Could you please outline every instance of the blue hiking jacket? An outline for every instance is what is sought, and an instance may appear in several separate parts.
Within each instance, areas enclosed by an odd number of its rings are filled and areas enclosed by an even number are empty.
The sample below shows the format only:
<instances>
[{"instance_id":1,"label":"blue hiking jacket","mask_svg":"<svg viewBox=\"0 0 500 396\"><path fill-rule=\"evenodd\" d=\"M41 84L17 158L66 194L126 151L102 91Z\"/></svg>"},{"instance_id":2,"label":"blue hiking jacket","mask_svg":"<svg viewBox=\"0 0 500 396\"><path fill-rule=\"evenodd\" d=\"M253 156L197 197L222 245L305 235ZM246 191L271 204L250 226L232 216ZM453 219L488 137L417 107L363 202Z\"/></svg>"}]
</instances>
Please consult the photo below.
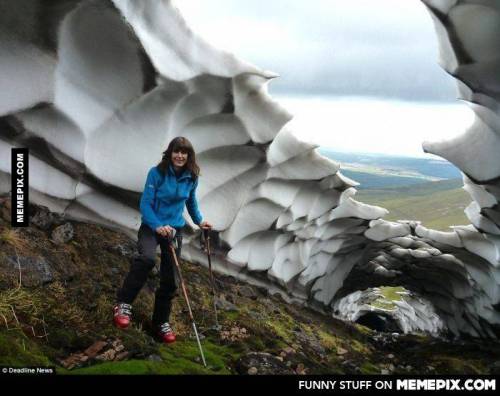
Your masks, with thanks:
<instances>
[{"instance_id":1,"label":"blue hiking jacket","mask_svg":"<svg viewBox=\"0 0 500 396\"><path fill-rule=\"evenodd\" d=\"M184 170L182 174L177 177L171 164L165 176L158 170L156 166L149 170L144 189L140 202L140 209L142 216L142 222L155 231L157 227L168 225L175 228L181 228L186 224L183 216L184 204L187 208L188 212L194 223L198 225L202 222L202 216L198 208L198 204L196 198L196 190L198 183L198 178L194 178L189 170Z\"/></svg>"}]
</instances>

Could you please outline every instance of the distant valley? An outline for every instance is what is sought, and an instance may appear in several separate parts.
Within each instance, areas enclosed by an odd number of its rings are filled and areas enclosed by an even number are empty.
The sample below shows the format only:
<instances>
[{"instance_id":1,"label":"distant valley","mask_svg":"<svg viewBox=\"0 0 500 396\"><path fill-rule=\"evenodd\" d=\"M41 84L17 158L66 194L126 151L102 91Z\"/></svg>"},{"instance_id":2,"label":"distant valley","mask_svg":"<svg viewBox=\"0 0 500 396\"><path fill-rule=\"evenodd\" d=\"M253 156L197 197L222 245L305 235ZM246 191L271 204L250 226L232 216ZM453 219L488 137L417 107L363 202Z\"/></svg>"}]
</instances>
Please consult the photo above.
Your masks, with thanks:
<instances>
[{"instance_id":1,"label":"distant valley","mask_svg":"<svg viewBox=\"0 0 500 396\"><path fill-rule=\"evenodd\" d=\"M460 171L449 162L431 159L389 156L377 154L347 153L336 152L323 148L319 150L322 155L341 163L341 172L348 177L358 182L356 199L365 203L384 207L390 211L389 215L384 218L388 220L420 220L424 226L440 230L450 230L448 226L470 224L464 213L464 209L471 201L470 196L462 189L463 183Z\"/></svg>"}]
</instances>

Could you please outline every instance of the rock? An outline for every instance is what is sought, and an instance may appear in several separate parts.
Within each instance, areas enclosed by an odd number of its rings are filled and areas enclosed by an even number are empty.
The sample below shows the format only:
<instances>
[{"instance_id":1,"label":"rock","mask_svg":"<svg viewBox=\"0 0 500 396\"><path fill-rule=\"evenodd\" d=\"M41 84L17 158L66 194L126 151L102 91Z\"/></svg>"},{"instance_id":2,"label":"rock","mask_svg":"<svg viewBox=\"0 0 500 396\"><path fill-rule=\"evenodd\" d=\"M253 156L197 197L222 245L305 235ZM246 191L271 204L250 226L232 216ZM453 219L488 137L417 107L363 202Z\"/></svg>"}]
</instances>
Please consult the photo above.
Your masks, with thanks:
<instances>
[{"instance_id":1,"label":"rock","mask_svg":"<svg viewBox=\"0 0 500 396\"><path fill-rule=\"evenodd\" d=\"M295 372L289 368L279 359L277 357L265 352L250 352L239 359L236 365L237 371L241 374L248 373L249 369L254 368L258 371L259 374L292 374Z\"/></svg>"},{"instance_id":2,"label":"rock","mask_svg":"<svg viewBox=\"0 0 500 396\"><path fill-rule=\"evenodd\" d=\"M283 349L283 353L285 353L285 355L291 354L295 354L296 352L297 351L293 348L291 347L287 347Z\"/></svg>"},{"instance_id":3,"label":"rock","mask_svg":"<svg viewBox=\"0 0 500 396\"><path fill-rule=\"evenodd\" d=\"M306 370L304 365L303 363L299 363L296 368L295 371L297 374L302 375L306 374Z\"/></svg>"},{"instance_id":4,"label":"rock","mask_svg":"<svg viewBox=\"0 0 500 396\"><path fill-rule=\"evenodd\" d=\"M341 347L337 347L337 355L345 355L349 351Z\"/></svg>"},{"instance_id":5,"label":"rock","mask_svg":"<svg viewBox=\"0 0 500 396\"><path fill-rule=\"evenodd\" d=\"M305 348L309 348L313 351L319 355L325 355L326 351L325 349L318 340L315 336L308 335L307 333L298 327L299 331L294 331L294 334L301 345Z\"/></svg>"},{"instance_id":6,"label":"rock","mask_svg":"<svg viewBox=\"0 0 500 396\"><path fill-rule=\"evenodd\" d=\"M128 351L124 351L116 355L115 359L116 361L120 361L126 359L128 357L129 353Z\"/></svg>"},{"instance_id":7,"label":"rock","mask_svg":"<svg viewBox=\"0 0 500 396\"><path fill-rule=\"evenodd\" d=\"M36 206L37 210L31 218L30 216L30 223L45 231L49 230L53 225L61 225L64 221L64 215L57 214L50 211L48 207L42 206Z\"/></svg>"},{"instance_id":8,"label":"rock","mask_svg":"<svg viewBox=\"0 0 500 396\"><path fill-rule=\"evenodd\" d=\"M238 311L238 308L232 303L222 298L216 297L216 305L217 309L219 309L230 312L234 312Z\"/></svg>"},{"instance_id":9,"label":"rock","mask_svg":"<svg viewBox=\"0 0 500 396\"><path fill-rule=\"evenodd\" d=\"M78 353L77 354L73 354L63 360L60 360L61 365L65 368L69 370L73 369L74 368L81 367L88 359L88 357L82 354Z\"/></svg>"},{"instance_id":10,"label":"rock","mask_svg":"<svg viewBox=\"0 0 500 396\"><path fill-rule=\"evenodd\" d=\"M257 321L262 321L266 320L266 316L262 313L254 310L250 310L249 309L248 314L253 319Z\"/></svg>"},{"instance_id":11,"label":"rock","mask_svg":"<svg viewBox=\"0 0 500 396\"><path fill-rule=\"evenodd\" d=\"M190 274L190 281L195 284L199 284L198 285L202 283L202 279L199 274L195 273L191 273L193 274Z\"/></svg>"},{"instance_id":12,"label":"rock","mask_svg":"<svg viewBox=\"0 0 500 396\"><path fill-rule=\"evenodd\" d=\"M258 294L257 293L252 287L248 286L240 286L237 291L238 295L256 300L258 298Z\"/></svg>"},{"instance_id":13,"label":"rock","mask_svg":"<svg viewBox=\"0 0 500 396\"><path fill-rule=\"evenodd\" d=\"M52 282L54 278L53 272L50 264L46 260L45 258L8 256L6 260L9 265L9 270L16 278L19 271L19 265L21 269L22 286L34 287L46 284Z\"/></svg>"},{"instance_id":14,"label":"rock","mask_svg":"<svg viewBox=\"0 0 500 396\"><path fill-rule=\"evenodd\" d=\"M355 362L351 360L346 360L341 363L341 364L344 369L347 373L355 373L359 371L360 370L357 366Z\"/></svg>"},{"instance_id":15,"label":"rock","mask_svg":"<svg viewBox=\"0 0 500 396\"><path fill-rule=\"evenodd\" d=\"M235 296L231 294L226 294L228 295L221 294L221 296L219 297L223 298L229 302L234 303L232 304L236 304L236 300Z\"/></svg>"},{"instance_id":16,"label":"rock","mask_svg":"<svg viewBox=\"0 0 500 396\"><path fill-rule=\"evenodd\" d=\"M255 367L250 367L247 372L250 375L256 375L258 373L258 369Z\"/></svg>"},{"instance_id":17,"label":"rock","mask_svg":"<svg viewBox=\"0 0 500 396\"><path fill-rule=\"evenodd\" d=\"M382 369L381 371L381 375L389 375L390 373L390 371L386 369Z\"/></svg>"},{"instance_id":18,"label":"rock","mask_svg":"<svg viewBox=\"0 0 500 396\"><path fill-rule=\"evenodd\" d=\"M96 341L96 342L84 351L84 352L89 358L93 358L97 356L107 345L107 342L103 341Z\"/></svg>"},{"instance_id":19,"label":"rock","mask_svg":"<svg viewBox=\"0 0 500 396\"><path fill-rule=\"evenodd\" d=\"M315 340L310 340L308 344L311 349L316 353L321 356L323 356L327 354L326 349L322 346L320 342Z\"/></svg>"},{"instance_id":20,"label":"rock","mask_svg":"<svg viewBox=\"0 0 500 396\"><path fill-rule=\"evenodd\" d=\"M110 349L101 354L96 356L95 359L101 361L111 361L115 359L116 353L113 349Z\"/></svg>"},{"instance_id":21,"label":"rock","mask_svg":"<svg viewBox=\"0 0 500 396\"><path fill-rule=\"evenodd\" d=\"M257 287L257 289L262 296L267 296L269 295L269 291L264 287Z\"/></svg>"},{"instance_id":22,"label":"rock","mask_svg":"<svg viewBox=\"0 0 500 396\"><path fill-rule=\"evenodd\" d=\"M65 223L65 224L57 227L53 230L52 235L52 239L55 243L60 244L64 244L68 242L73 239L74 235L74 231L73 226L69 223Z\"/></svg>"},{"instance_id":23,"label":"rock","mask_svg":"<svg viewBox=\"0 0 500 396\"><path fill-rule=\"evenodd\" d=\"M222 340L237 341L250 337L248 336L246 328L241 328L234 326L236 327L233 327L229 330L224 330L220 332L220 336Z\"/></svg>"},{"instance_id":24,"label":"rock","mask_svg":"<svg viewBox=\"0 0 500 396\"><path fill-rule=\"evenodd\" d=\"M110 251L117 253L124 257L129 258L129 259L133 257L137 254L137 249L135 245L131 242L129 243L124 243L115 245L111 245L106 248Z\"/></svg>"}]
</instances>

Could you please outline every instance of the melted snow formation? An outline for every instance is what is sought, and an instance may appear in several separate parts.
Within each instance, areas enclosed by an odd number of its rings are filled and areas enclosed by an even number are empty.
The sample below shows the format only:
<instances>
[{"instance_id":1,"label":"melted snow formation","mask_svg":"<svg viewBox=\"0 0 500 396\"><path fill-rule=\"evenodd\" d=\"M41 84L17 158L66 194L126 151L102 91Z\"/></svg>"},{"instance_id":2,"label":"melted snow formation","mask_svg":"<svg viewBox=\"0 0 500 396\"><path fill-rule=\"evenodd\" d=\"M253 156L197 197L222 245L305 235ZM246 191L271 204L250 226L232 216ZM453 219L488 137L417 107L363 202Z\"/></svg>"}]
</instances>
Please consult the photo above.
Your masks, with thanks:
<instances>
[{"instance_id":1,"label":"melted snow formation","mask_svg":"<svg viewBox=\"0 0 500 396\"><path fill-rule=\"evenodd\" d=\"M407 223L391 223L381 220L387 210L355 201L357 183L341 175L340 165L317 154L315 146L298 141L288 124L292 117L267 93L267 85L275 76L211 46L190 29L170 0L145 3L131 0L61 0L57 1L18 0L14 8L9 0L0 1L0 191L10 191L10 148L19 146L30 147L30 198L73 219L92 221L124 230L134 237L139 226L138 203L148 169L159 161L168 141L183 134L193 142L202 171L198 195L202 213L216 226L214 263L218 270L283 293L285 298L330 310L348 288L351 292L378 285L355 286L355 276L375 265L379 281L396 280L431 301L448 329L478 336L493 336L492 326L498 324L500 223L497 201L500 196L498 150L498 28L500 19L495 1L425 1L435 16L443 66L461 81L460 94L474 105L478 121L461 139L446 143L426 144L425 148L452 161L464 171L465 187L475 201L466 211L473 224L444 233ZM436 261L419 247L404 247L408 239L439 250L444 257L437 261L439 280L433 272L418 271L419 260ZM185 258L205 263L195 232L186 238ZM383 261L384 243L399 245L392 252L401 258ZM447 284L444 291L424 285ZM375 247L381 254L370 257Z\"/></svg>"},{"instance_id":2,"label":"melted snow formation","mask_svg":"<svg viewBox=\"0 0 500 396\"><path fill-rule=\"evenodd\" d=\"M399 329L404 333L408 333L425 332L434 335L438 335L443 331L444 325L441 319L434 310L433 304L420 297L412 295L413 294L405 291L400 300L392 301L388 304L378 288L374 288L361 291L361 289L349 295L338 300L334 303L333 310L335 316L340 319L355 322L367 314L374 314L384 317L392 317L398 325Z\"/></svg>"}]
</instances>

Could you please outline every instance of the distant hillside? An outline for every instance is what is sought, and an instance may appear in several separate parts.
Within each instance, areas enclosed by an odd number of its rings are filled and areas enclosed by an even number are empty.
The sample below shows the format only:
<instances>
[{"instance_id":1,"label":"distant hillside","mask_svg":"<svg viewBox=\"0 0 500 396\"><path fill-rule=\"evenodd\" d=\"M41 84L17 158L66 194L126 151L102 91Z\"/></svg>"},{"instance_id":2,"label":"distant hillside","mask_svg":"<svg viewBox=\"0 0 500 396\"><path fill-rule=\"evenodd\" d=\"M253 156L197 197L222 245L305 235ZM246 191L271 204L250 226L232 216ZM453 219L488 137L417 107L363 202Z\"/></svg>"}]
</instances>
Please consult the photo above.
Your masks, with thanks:
<instances>
[{"instance_id":1,"label":"distant hillside","mask_svg":"<svg viewBox=\"0 0 500 396\"><path fill-rule=\"evenodd\" d=\"M356 199L365 203L385 207L390 213L384 219L389 220L419 220L427 227L439 230L449 230L449 226L454 225L470 224L464 213L464 209L471 201L470 196L461 188L462 184L461 178L441 181L424 183L408 186L357 191Z\"/></svg>"},{"instance_id":2,"label":"distant hillside","mask_svg":"<svg viewBox=\"0 0 500 396\"><path fill-rule=\"evenodd\" d=\"M447 161L425 158L418 158L391 156L379 154L348 153L336 152L326 148L322 148L318 151L323 155L340 163L342 173L360 183L358 190L417 185L427 181L433 181L453 179L460 179L461 175L460 170Z\"/></svg>"},{"instance_id":3,"label":"distant hillside","mask_svg":"<svg viewBox=\"0 0 500 396\"><path fill-rule=\"evenodd\" d=\"M400 157L380 154L350 153L337 152L326 148L320 148L320 154L339 162L341 166L341 172L346 176L358 182L356 199L362 202L383 207L391 211L385 220L420 220L426 227L442 230L448 230L451 225L470 224L463 211L471 201L470 196L462 189L463 183L461 172L453 165L447 161L425 158Z\"/></svg>"},{"instance_id":4,"label":"distant hillside","mask_svg":"<svg viewBox=\"0 0 500 396\"><path fill-rule=\"evenodd\" d=\"M342 164L341 171L344 175L361 184L355 188L359 190L367 190L396 187L401 186L409 186L421 184L426 180L420 177L411 177L403 176L385 175L373 173L357 171L346 169L344 164Z\"/></svg>"}]
</instances>

